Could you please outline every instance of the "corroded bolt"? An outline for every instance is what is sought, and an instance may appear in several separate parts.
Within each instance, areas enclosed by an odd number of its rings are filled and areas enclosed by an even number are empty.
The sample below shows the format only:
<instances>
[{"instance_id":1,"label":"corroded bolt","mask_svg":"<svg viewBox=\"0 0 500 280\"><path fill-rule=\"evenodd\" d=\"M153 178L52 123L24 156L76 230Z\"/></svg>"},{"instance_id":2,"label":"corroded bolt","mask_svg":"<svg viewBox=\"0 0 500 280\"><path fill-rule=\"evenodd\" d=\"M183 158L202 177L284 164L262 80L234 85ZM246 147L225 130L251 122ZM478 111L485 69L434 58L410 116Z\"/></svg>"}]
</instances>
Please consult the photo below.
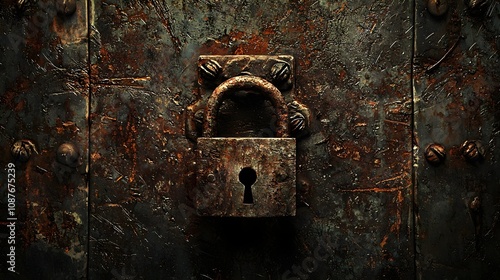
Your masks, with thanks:
<instances>
[{"instance_id":1,"label":"corroded bolt","mask_svg":"<svg viewBox=\"0 0 500 280\"><path fill-rule=\"evenodd\" d=\"M295 112L289 117L290 121L290 128L292 132L293 133L297 133L303 131L306 127L306 122L305 117L302 113L298 112Z\"/></svg>"},{"instance_id":2,"label":"corroded bolt","mask_svg":"<svg viewBox=\"0 0 500 280\"><path fill-rule=\"evenodd\" d=\"M482 8L486 7L489 1L490 0L465 0L465 3L468 9L472 12L478 11L484 9Z\"/></svg>"},{"instance_id":3,"label":"corroded bolt","mask_svg":"<svg viewBox=\"0 0 500 280\"><path fill-rule=\"evenodd\" d=\"M29 140L18 140L12 145L11 149L11 153L14 158L22 162L27 162L31 156L33 152L38 153L36 149L36 146Z\"/></svg>"},{"instance_id":4,"label":"corroded bolt","mask_svg":"<svg viewBox=\"0 0 500 280\"><path fill-rule=\"evenodd\" d=\"M222 68L218 62L214 60L209 60L200 65L200 69L199 67L201 77L209 81L213 81L217 79L220 74L222 70Z\"/></svg>"},{"instance_id":5,"label":"corroded bolt","mask_svg":"<svg viewBox=\"0 0 500 280\"><path fill-rule=\"evenodd\" d=\"M205 110L204 109L200 109L196 111L194 115L194 119L197 125L202 125L203 123Z\"/></svg>"},{"instance_id":6,"label":"corroded bolt","mask_svg":"<svg viewBox=\"0 0 500 280\"><path fill-rule=\"evenodd\" d=\"M426 160L431 164L436 165L438 165L445 161L446 155L446 151L443 145L435 143L431 144L426 148L425 152L425 156Z\"/></svg>"},{"instance_id":7,"label":"corroded bolt","mask_svg":"<svg viewBox=\"0 0 500 280\"><path fill-rule=\"evenodd\" d=\"M462 154L466 160L472 163L475 163L483 160L484 158L484 149L481 142L477 140L466 140L462 145L460 149L460 150Z\"/></svg>"},{"instance_id":8,"label":"corroded bolt","mask_svg":"<svg viewBox=\"0 0 500 280\"><path fill-rule=\"evenodd\" d=\"M76 9L76 0L56 0L56 8L59 15L64 16L70 16L75 13Z\"/></svg>"},{"instance_id":9,"label":"corroded bolt","mask_svg":"<svg viewBox=\"0 0 500 280\"><path fill-rule=\"evenodd\" d=\"M284 62L277 62L272 66L270 76L272 81L275 85L279 85L282 84L288 80L290 76L291 72L290 66L288 63Z\"/></svg>"},{"instance_id":10,"label":"corroded bolt","mask_svg":"<svg viewBox=\"0 0 500 280\"><path fill-rule=\"evenodd\" d=\"M78 166L81 165L81 164L80 154L78 148L72 143L64 143L59 146L57 150L56 159L58 162L62 164L73 168Z\"/></svg>"},{"instance_id":11,"label":"corroded bolt","mask_svg":"<svg viewBox=\"0 0 500 280\"><path fill-rule=\"evenodd\" d=\"M19 11L23 11L25 8L27 4L28 0L17 0L16 3L16 7L18 10Z\"/></svg>"},{"instance_id":12,"label":"corroded bolt","mask_svg":"<svg viewBox=\"0 0 500 280\"><path fill-rule=\"evenodd\" d=\"M478 211L481 205L481 204L480 200L478 196L474 197L469 206L471 210L476 211Z\"/></svg>"},{"instance_id":13,"label":"corroded bolt","mask_svg":"<svg viewBox=\"0 0 500 280\"><path fill-rule=\"evenodd\" d=\"M216 180L216 178L214 174L211 173L207 175L207 181L211 183L214 183Z\"/></svg>"},{"instance_id":14,"label":"corroded bolt","mask_svg":"<svg viewBox=\"0 0 500 280\"><path fill-rule=\"evenodd\" d=\"M428 10L432 15L437 16L441 16L445 14L447 12L448 8L448 1L446 0L428 0L427 5Z\"/></svg>"}]
</instances>

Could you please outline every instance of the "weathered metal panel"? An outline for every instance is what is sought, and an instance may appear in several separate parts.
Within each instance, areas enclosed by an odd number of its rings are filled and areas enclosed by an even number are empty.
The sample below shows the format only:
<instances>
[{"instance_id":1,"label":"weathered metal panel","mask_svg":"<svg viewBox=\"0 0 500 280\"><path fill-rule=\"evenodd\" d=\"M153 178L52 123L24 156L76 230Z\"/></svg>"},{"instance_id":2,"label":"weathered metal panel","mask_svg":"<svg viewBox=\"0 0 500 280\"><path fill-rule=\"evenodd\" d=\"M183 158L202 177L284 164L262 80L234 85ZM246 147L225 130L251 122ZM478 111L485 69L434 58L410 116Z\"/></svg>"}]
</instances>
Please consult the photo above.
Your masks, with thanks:
<instances>
[{"instance_id":1,"label":"weathered metal panel","mask_svg":"<svg viewBox=\"0 0 500 280\"><path fill-rule=\"evenodd\" d=\"M418 279L485 279L494 278L500 270L500 230L497 224L500 213L499 163L500 125L500 78L498 49L500 29L500 6L498 1L450 1L446 10L440 17L430 14L425 1L416 1L416 47L414 77L416 149L416 207ZM439 143L442 156L433 166L425 161L425 148L432 143ZM475 143L481 143L484 149L483 158L471 159L475 152ZM469 9L467 4L474 6L484 3L484 8Z\"/></svg>"},{"instance_id":2,"label":"weathered metal panel","mask_svg":"<svg viewBox=\"0 0 500 280\"><path fill-rule=\"evenodd\" d=\"M89 88L87 35L87 6L85 1L77 2L74 10L58 9L54 1L2 1L0 12L0 139L1 192L0 215L1 226L0 247L0 279L86 279L88 234L87 181L88 125L87 121ZM7 269L13 265L6 260L12 260L12 250L15 254L15 273ZM12 155L11 146L19 140L21 144ZM15 187L15 192L9 192L8 178ZM21 150L31 150L29 159ZM15 206L8 203L15 196ZM9 227L14 221L16 230Z\"/></svg>"},{"instance_id":3,"label":"weathered metal panel","mask_svg":"<svg viewBox=\"0 0 500 280\"><path fill-rule=\"evenodd\" d=\"M91 64L92 74L90 196L91 214L89 278L104 278L134 276L138 279L307 279L410 278L414 271L412 232L412 129L411 61L413 38L413 3L409 1L203 1L110 1L91 1ZM201 98L197 83L198 56L203 55L226 55L231 54L293 55L295 62L295 99L311 110L310 135L297 141L297 216L293 218L247 219L198 217L194 214L192 197L195 184L195 144L185 138L184 123L186 108Z\"/></svg>"},{"instance_id":4,"label":"weathered metal panel","mask_svg":"<svg viewBox=\"0 0 500 280\"><path fill-rule=\"evenodd\" d=\"M261 217L294 216L296 212L296 143L294 138L211 138L199 137L197 143L197 186L193 197L196 213L203 216L240 217ZM252 178L252 169L254 173Z\"/></svg>"}]
</instances>

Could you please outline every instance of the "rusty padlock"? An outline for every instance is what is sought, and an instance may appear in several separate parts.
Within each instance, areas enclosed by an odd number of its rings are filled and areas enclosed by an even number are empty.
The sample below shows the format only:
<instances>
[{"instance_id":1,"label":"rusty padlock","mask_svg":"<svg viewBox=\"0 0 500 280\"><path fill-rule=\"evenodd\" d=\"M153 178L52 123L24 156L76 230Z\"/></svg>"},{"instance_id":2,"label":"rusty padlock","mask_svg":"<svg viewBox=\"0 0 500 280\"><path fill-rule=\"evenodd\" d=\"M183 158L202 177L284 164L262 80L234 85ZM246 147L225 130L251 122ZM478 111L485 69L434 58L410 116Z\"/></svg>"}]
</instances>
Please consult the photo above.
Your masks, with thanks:
<instances>
[{"instance_id":1,"label":"rusty padlock","mask_svg":"<svg viewBox=\"0 0 500 280\"><path fill-rule=\"evenodd\" d=\"M295 138L289 138L288 115L287 106L279 90L272 84L266 80L255 76L236 76L223 82L214 90L207 103L204 119L203 130L203 136L197 139L197 185L194 201L197 213L202 216L239 217L255 217L294 216L296 209L296 143ZM223 100L232 94L242 90L249 90L257 92L266 96L275 108L277 116L276 138L246 138L216 137L216 116Z\"/></svg>"}]
</instances>

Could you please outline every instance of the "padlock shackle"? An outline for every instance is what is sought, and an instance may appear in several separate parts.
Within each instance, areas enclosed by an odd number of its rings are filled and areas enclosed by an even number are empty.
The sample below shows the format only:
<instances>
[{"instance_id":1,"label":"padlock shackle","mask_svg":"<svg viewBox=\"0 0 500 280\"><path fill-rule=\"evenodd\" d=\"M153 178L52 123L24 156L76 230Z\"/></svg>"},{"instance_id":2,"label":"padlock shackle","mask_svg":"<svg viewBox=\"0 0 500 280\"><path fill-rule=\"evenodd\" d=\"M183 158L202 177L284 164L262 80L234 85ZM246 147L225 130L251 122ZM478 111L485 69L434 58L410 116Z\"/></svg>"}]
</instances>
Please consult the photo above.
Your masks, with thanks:
<instances>
[{"instance_id":1,"label":"padlock shackle","mask_svg":"<svg viewBox=\"0 0 500 280\"><path fill-rule=\"evenodd\" d=\"M229 95L234 93L239 90L252 90L266 95L276 110L277 118L276 138L284 138L289 137L288 118L288 109L286 103L283 98L280 91L273 84L262 78L254 76L244 75L246 76L236 76L229 79L220 84L213 92L208 100L206 108L203 129L204 130L203 137L215 137L216 131L216 117L223 100Z\"/></svg>"}]
</instances>

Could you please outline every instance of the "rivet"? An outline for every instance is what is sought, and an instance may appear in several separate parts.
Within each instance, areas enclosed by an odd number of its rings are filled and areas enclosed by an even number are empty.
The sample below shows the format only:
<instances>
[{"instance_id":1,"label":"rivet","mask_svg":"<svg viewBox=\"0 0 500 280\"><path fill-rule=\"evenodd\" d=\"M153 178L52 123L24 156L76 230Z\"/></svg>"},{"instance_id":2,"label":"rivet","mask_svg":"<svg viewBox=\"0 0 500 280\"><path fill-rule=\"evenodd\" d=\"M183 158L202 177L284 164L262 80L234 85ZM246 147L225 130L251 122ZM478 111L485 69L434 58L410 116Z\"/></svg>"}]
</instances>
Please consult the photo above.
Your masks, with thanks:
<instances>
[{"instance_id":1,"label":"rivet","mask_svg":"<svg viewBox=\"0 0 500 280\"><path fill-rule=\"evenodd\" d=\"M433 165L438 165L444 162L444 161L446 157L446 151L443 145L435 143L428 145L425 151L425 157L428 162Z\"/></svg>"},{"instance_id":2,"label":"rivet","mask_svg":"<svg viewBox=\"0 0 500 280\"><path fill-rule=\"evenodd\" d=\"M80 154L78 148L72 143L63 143L58 147L56 156L56 160L60 163L67 166L75 168L82 164L81 163Z\"/></svg>"},{"instance_id":3,"label":"rivet","mask_svg":"<svg viewBox=\"0 0 500 280\"><path fill-rule=\"evenodd\" d=\"M480 140L466 140L462 145L460 149L461 152L464 157L468 162L472 163L476 163L481 161L484 160L484 148Z\"/></svg>"},{"instance_id":4,"label":"rivet","mask_svg":"<svg viewBox=\"0 0 500 280\"><path fill-rule=\"evenodd\" d=\"M62 16L70 16L75 13L76 9L76 0L56 0L56 5L57 13Z\"/></svg>"},{"instance_id":5,"label":"rivet","mask_svg":"<svg viewBox=\"0 0 500 280\"><path fill-rule=\"evenodd\" d=\"M465 3L470 12L474 13L482 10L486 7L489 1L490 0L464 0Z\"/></svg>"},{"instance_id":6,"label":"rivet","mask_svg":"<svg viewBox=\"0 0 500 280\"><path fill-rule=\"evenodd\" d=\"M218 62L214 60L209 60L201 64L199 68L201 77L206 80L210 82L212 82L216 80L220 74L222 70L222 68Z\"/></svg>"},{"instance_id":7,"label":"rivet","mask_svg":"<svg viewBox=\"0 0 500 280\"><path fill-rule=\"evenodd\" d=\"M474 211L479 211L481 204L480 200L478 196L477 196L473 198L469 206L470 209Z\"/></svg>"},{"instance_id":8,"label":"rivet","mask_svg":"<svg viewBox=\"0 0 500 280\"><path fill-rule=\"evenodd\" d=\"M28 0L17 0L16 3L16 7L19 12L25 11L23 10L26 8Z\"/></svg>"},{"instance_id":9,"label":"rivet","mask_svg":"<svg viewBox=\"0 0 500 280\"><path fill-rule=\"evenodd\" d=\"M214 174L211 173L207 175L207 181L211 183L214 183L216 180L216 178Z\"/></svg>"},{"instance_id":10,"label":"rivet","mask_svg":"<svg viewBox=\"0 0 500 280\"><path fill-rule=\"evenodd\" d=\"M272 66L270 74L271 80L273 84L278 85L282 84L287 81L290 77L291 71L290 66L288 63L284 62L277 62Z\"/></svg>"},{"instance_id":11,"label":"rivet","mask_svg":"<svg viewBox=\"0 0 500 280\"><path fill-rule=\"evenodd\" d=\"M448 1L446 0L428 0L427 5L428 11L433 15L438 17L443 15L447 12L448 8Z\"/></svg>"},{"instance_id":12,"label":"rivet","mask_svg":"<svg viewBox=\"0 0 500 280\"><path fill-rule=\"evenodd\" d=\"M38 153L36 149L36 146L29 140L18 140L12 145L11 149L11 153L15 160L18 160L22 162L27 162L33 153Z\"/></svg>"}]
</instances>

